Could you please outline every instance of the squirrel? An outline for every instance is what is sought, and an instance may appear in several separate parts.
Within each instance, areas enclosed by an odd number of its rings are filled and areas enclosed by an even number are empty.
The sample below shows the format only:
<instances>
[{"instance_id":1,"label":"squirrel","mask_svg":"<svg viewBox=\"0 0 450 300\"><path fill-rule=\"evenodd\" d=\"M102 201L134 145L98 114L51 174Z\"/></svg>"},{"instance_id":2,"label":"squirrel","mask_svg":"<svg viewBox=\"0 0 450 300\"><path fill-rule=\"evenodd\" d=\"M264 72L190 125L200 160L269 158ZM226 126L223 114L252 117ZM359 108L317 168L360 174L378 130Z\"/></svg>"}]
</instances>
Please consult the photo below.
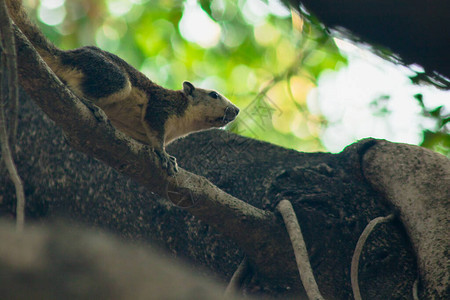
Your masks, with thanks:
<instances>
[{"instance_id":1,"label":"squirrel","mask_svg":"<svg viewBox=\"0 0 450 300\"><path fill-rule=\"evenodd\" d=\"M71 50L63 50L56 47L29 18L22 4L22 0L6 0L10 17L34 47L46 63L62 82L68 86L80 99L86 99L103 110L114 127L136 140L153 148L160 159L162 168L166 170L168 175L174 176L178 169L175 157L169 155L165 150L165 146L176 139L187 135L193 132L222 127L235 119L239 112L238 108L225 97L216 91L198 88L188 81L183 82L183 90L170 90L156 84L138 70L116 55L94 46L87 46Z\"/></svg>"}]
</instances>

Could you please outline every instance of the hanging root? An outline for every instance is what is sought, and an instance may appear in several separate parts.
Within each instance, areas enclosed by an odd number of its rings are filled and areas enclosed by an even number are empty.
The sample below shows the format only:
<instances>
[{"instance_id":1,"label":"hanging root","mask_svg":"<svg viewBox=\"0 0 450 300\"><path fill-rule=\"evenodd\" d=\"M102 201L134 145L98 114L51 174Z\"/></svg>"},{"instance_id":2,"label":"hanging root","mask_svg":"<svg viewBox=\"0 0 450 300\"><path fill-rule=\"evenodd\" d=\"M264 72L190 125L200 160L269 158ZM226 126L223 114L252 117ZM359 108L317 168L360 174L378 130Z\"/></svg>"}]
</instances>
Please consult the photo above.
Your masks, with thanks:
<instances>
[{"instance_id":1,"label":"hanging root","mask_svg":"<svg viewBox=\"0 0 450 300\"><path fill-rule=\"evenodd\" d=\"M8 131L11 135L11 141L15 142L15 137L17 124L17 120L13 119L17 117L18 99L18 92L17 59L11 21L8 15L6 5L4 0L0 0L0 72L1 76L0 85L0 131L1 155L4 161L9 174L14 184L16 191L17 202L16 209L16 226L18 231L22 231L24 226L25 212L25 198L23 184L18 174L17 169L14 163L11 149L9 144L10 136L8 135L7 122L4 109L7 99L12 103L12 128Z\"/></svg>"},{"instance_id":2,"label":"hanging root","mask_svg":"<svg viewBox=\"0 0 450 300\"><path fill-rule=\"evenodd\" d=\"M290 201L286 200L283 200L277 205L277 209L282 216L292 244L294 252L302 283L307 295L310 300L322 300L324 299L320 293L312 271L306 247L297 218Z\"/></svg>"},{"instance_id":3,"label":"hanging root","mask_svg":"<svg viewBox=\"0 0 450 300\"><path fill-rule=\"evenodd\" d=\"M224 295L226 296L230 296L240 290L244 282L251 274L251 269L249 264L247 260L247 258L244 258L233 275L225 291Z\"/></svg>"},{"instance_id":4,"label":"hanging root","mask_svg":"<svg viewBox=\"0 0 450 300\"><path fill-rule=\"evenodd\" d=\"M367 239L370 234L378 224L384 223L393 220L395 216L394 214L391 214L386 217L378 217L370 221L361 234L356 245L351 264L351 282L353 293L355 300L362 300L359 287L358 278L359 261L362 250L365 243Z\"/></svg>"}]
</instances>

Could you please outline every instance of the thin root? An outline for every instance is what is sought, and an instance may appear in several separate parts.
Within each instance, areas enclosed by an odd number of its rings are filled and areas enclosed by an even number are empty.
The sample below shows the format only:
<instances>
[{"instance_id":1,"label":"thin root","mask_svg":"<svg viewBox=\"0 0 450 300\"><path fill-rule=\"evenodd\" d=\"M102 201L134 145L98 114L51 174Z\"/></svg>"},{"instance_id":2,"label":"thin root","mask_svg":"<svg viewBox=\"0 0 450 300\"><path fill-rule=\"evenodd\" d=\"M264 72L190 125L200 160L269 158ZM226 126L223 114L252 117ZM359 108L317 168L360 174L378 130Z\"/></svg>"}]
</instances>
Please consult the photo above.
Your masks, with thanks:
<instances>
[{"instance_id":1,"label":"thin root","mask_svg":"<svg viewBox=\"0 0 450 300\"><path fill-rule=\"evenodd\" d=\"M352 289L355 300L362 300L359 287L358 278L359 260L365 243L370 234L378 224L384 223L393 220L395 216L394 214L391 214L386 217L378 217L370 221L361 234L356 245L351 264L351 281Z\"/></svg>"},{"instance_id":2,"label":"thin root","mask_svg":"<svg viewBox=\"0 0 450 300\"><path fill-rule=\"evenodd\" d=\"M282 216L292 244L301 280L307 295L310 300L322 300L324 299L319 290L311 267L305 243L297 218L290 201L286 200L282 200L277 206L277 209Z\"/></svg>"}]
</instances>

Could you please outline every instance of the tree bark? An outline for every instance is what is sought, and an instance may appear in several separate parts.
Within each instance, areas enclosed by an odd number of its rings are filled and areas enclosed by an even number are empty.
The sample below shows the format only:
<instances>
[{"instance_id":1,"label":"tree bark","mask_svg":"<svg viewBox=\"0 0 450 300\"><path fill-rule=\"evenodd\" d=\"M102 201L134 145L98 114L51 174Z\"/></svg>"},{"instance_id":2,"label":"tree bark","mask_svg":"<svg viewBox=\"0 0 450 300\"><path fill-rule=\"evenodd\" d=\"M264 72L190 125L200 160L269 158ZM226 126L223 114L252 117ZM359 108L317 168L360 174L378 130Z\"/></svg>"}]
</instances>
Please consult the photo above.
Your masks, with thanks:
<instances>
[{"instance_id":1,"label":"tree bark","mask_svg":"<svg viewBox=\"0 0 450 300\"><path fill-rule=\"evenodd\" d=\"M385 194L387 199L399 212L400 219L404 224L413 245L418 261L418 268L425 293L425 298L444 299L450 297L450 261L448 255L450 247L450 236L448 232L450 225L449 213L450 209L450 159L426 149L409 145L381 142L369 150L364 157L364 173L373 186Z\"/></svg>"},{"instance_id":2,"label":"tree bark","mask_svg":"<svg viewBox=\"0 0 450 300\"><path fill-rule=\"evenodd\" d=\"M31 103L22 102L18 159L20 171L24 178L28 198L27 213L29 217L42 220L62 216L94 226L106 228L127 238L144 241L157 241L176 255L190 258L197 265L202 265L228 279L245 254L256 274L245 288L251 293L262 293L266 295L304 295L290 242L280 215L274 212L278 202L285 198L292 203L301 227L319 289L325 298L347 299L352 297L350 270L352 255L360 234L372 219L400 210L400 219L378 226L367 240L362 252L359 265L360 288L363 299L412 298L412 287L417 274L414 251L422 237L407 236L416 233L414 221L407 216L414 216L414 207L404 213L401 197L394 202L387 190L379 182L394 175L374 172L380 165L372 153L378 154L378 145L396 145L391 143L369 139L349 146L340 154L318 153L301 153L217 130L194 134L169 146L168 152L176 156L182 169L175 178L165 178L152 151L113 129L95 108L90 109L63 86L39 58L20 33L16 32L18 39L19 71L22 85L35 102L63 129L66 138L75 148L101 160L119 172L69 149L64 143L62 132L38 112ZM0 169L2 177L2 212L11 212L13 197L10 184L4 179L4 170ZM425 283L423 295L433 295L433 282L441 283L445 294L448 289L448 281L430 281L429 269L420 270ZM448 249L447 240L432 239L429 248ZM394 152L389 154L392 168L399 167ZM438 154L429 154L424 160L442 160ZM444 174L438 170L434 172L432 163L423 173ZM161 197L166 196L183 209L177 208ZM424 185L436 189L445 185ZM448 274L448 270L442 268L439 274ZM447 214L443 213L443 220L448 222Z\"/></svg>"},{"instance_id":3,"label":"tree bark","mask_svg":"<svg viewBox=\"0 0 450 300\"><path fill-rule=\"evenodd\" d=\"M384 204L386 200L366 182L360 168L361 157L371 140L353 145L340 154L316 153L301 153L219 131L211 131L193 135L171 145L167 151L178 158L180 166L206 177L222 189L256 207L269 209L286 197L293 202L305 239L318 285L325 298L345 299L351 297L350 265L355 245L366 224L375 217L389 214L392 210ZM68 147L61 131L31 103L22 97L18 160L19 171L23 174L28 199L27 212L28 219L43 220L63 217L114 232L127 239L149 242L163 247L174 255L188 259L196 265L206 267L224 280L230 277L242 259L242 247L218 234L217 230L183 210L175 207L109 167ZM385 299L395 295L410 296L416 273L414 253L401 223L397 221L379 226L370 236L361 256L359 277L363 298ZM252 292L275 295L303 294L301 287L294 287L301 279L279 276L278 281L259 275L245 287ZM12 186L5 178L3 169L1 191L4 214L12 209L14 194ZM286 267L286 262L291 258L279 256L280 274ZM295 268L295 260L292 254L292 262ZM246 232L250 237L254 232Z\"/></svg>"}]
</instances>

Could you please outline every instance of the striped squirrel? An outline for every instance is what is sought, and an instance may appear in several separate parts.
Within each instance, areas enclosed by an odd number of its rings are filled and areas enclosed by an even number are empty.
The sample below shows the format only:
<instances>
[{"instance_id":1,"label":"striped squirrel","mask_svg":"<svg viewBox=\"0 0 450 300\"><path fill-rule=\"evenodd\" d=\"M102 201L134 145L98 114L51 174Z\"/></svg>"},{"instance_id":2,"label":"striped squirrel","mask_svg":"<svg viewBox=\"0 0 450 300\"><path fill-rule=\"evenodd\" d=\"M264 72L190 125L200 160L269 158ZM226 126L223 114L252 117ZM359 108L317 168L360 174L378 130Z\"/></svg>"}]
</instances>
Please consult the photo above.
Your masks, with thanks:
<instances>
[{"instance_id":1,"label":"striped squirrel","mask_svg":"<svg viewBox=\"0 0 450 300\"><path fill-rule=\"evenodd\" d=\"M6 0L9 13L11 18L33 45L37 51L53 72L78 96L88 100L102 109L106 114L114 127L136 140L153 148L160 159L162 168L167 170L168 175L174 175L177 171L176 159L165 152L165 146L176 139L185 136L189 133L224 126L235 119L239 112L238 108L225 97L215 91L198 88L186 80L183 84L183 89L176 91L164 88L158 85L118 56L93 46L88 46L66 51L58 48L46 38L39 28L30 20L20 0Z\"/></svg>"}]
</instances>

